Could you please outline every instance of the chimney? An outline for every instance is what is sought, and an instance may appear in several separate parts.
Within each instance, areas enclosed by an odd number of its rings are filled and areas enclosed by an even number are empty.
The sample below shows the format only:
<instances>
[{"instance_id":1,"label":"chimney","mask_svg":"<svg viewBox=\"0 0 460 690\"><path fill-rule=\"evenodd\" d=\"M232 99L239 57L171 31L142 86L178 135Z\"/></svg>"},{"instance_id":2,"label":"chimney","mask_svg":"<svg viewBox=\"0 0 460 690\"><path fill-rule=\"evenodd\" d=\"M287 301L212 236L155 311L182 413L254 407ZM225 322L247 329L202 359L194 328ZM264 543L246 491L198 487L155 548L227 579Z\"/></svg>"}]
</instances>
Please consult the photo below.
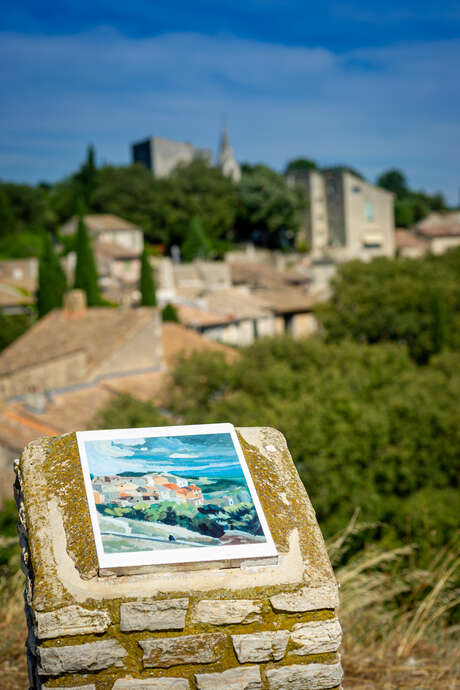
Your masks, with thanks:
<instances>
[{"instance_id":1,"label":"chimney","mask_svg":"<svg viewBox=\"0 0 460 690\"><path fill-rule=\"evenodd\" d=\"M80 289L75 289L66 293L64 300L64 308L66 312L73 313L81 313L85 311L87 306L87 302L86 295L85 291Z\"/></svg>"}]
</instances>

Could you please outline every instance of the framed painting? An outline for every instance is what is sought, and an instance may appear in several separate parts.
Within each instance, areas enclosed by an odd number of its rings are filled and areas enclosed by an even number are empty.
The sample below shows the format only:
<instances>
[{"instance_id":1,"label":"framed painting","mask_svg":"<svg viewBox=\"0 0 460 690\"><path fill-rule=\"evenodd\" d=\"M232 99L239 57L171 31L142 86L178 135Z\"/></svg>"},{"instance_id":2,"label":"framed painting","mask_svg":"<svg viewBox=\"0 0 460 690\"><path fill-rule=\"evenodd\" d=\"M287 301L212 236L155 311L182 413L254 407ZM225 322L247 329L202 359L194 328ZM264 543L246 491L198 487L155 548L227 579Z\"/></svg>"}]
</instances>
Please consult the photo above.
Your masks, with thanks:
<instances>
[{"instance_id":1,"label":"framed painting","mask_svg":"<svg viewBox=\"0 0 460 690\"><path fill-rule=\"evenodd\" d=\"M276 557L277 552L250 473L233 425L219 424L77 432L77 439L100 569L118 569L139 566L195 563L211 561Z\"/></svg>"}]
</instances>

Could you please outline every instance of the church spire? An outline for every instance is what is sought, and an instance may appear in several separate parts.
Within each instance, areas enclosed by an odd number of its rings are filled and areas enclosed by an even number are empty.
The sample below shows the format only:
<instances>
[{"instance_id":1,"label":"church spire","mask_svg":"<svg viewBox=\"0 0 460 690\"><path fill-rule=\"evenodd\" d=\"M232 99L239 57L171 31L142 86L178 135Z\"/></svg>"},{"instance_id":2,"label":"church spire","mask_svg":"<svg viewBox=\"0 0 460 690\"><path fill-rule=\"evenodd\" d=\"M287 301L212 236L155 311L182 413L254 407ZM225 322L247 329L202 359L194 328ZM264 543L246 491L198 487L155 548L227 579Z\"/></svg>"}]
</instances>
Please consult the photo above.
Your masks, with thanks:
<instances>
[{"instance_id":1,"label":"church spire","mask_svg":"<svg viewBox=\"0 0 460 690\"><path fill-rule=\"evenodd\" d=\"M241 178L241 172L240 167L234 157L233 151L230 143L226 126L224 125L222 129L218 159L218 166L224 175L231 178L237 184Z\"/></svg>"}]
</instances>

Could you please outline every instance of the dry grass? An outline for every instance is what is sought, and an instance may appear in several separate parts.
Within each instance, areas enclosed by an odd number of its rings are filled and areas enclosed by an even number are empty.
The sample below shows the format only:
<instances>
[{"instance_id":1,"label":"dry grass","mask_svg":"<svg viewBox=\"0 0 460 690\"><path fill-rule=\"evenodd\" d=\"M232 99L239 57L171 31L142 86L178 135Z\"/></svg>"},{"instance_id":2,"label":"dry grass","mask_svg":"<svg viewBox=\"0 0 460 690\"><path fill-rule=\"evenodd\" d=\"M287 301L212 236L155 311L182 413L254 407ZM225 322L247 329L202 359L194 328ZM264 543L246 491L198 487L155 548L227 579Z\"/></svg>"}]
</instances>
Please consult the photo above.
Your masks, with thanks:
<instances>
[{"instance_id":1,"label":"dry grass","mask_svg":"<svg viewBox=\"0 0 460 690\"><path fill-rule=\"evenodd\" d=\"M5 571L0 577L0 690L24 690L29 687L28 680L25 646L25 641L27 633L24 612L24 576L18 568L18 555L16 554L9 570ZM6 545L4 539L2 545Z\"/></svg>"},{"instance_id":2,"label":"dry grass","mask_svg":"<svg viewBox=\"0 0 460 690\"><path fill-rule=\"evenodd\" d=\"M460 590L458 586L460 551L458 543L447 545L434 559L429 570L412 569L403 565L405 559L415 551L415 545L386 551L369 548L352 559L349 564L335 569L341 588L340 617L344 633L342 660L345 672L344 687L350 690L367 690L373 688L384 690L433 690L437 689L450 690L460 688L460 646L458 642L460 626L449 623L450 615L460 602ZM356 513L348 528L328 544L332 562L338 562L346 552L348 538L370 525L358 525Z\"/></svg>"},{"instance_id":3,"label":"dry grass","mask_svg":"<svg viewBox=\"0 0 460 690\"><path fill-rule=\"evenodd\" d=\"M450 544L443 549L433 561L429 570L418 570L404 566L404 562L416 547L411 546L385 551L369 548L357 555L345 566L337 567L336 573L341 586L341 600L340 617L344 632L342 657L345 673L344 690L456 690L460 688L460 646L458 642L460 626L449 624L449 615L459 602L459 591L454 582L459 566L459 545ZM26 634L23 606L23 577L19 569L17 551L0 577L0 690L23 690L28 687L26 662L24 646ZM358 524L357 513L347 529L327 545L333 563L338 563L347 551L350 538L359 531L370 526ZM0 540L0 548L8 545L13 538Z\"/></svg>"}]
</instances>

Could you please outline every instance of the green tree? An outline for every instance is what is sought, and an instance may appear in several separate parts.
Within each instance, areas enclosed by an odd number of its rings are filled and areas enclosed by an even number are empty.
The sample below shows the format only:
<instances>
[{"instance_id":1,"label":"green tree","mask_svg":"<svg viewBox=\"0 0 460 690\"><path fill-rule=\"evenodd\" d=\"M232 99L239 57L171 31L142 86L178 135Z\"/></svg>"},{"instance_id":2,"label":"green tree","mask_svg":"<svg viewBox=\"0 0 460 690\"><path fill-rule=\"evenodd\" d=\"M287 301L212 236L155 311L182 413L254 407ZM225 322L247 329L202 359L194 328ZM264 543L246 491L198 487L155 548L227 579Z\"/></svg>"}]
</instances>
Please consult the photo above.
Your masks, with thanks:
<instances>
[{"instance_id":1,"label":"green tree","mask_svg":"<svg viewBox=\"0 0 460 690\"><path fill-rule=\"evenodd\" d=\"M311 170L316 170L318 166L314 160L302 157L291 160L288 162L285 168L285 175L295 172L307 172Z\"/></svg>"},{"instance_id":2,"label":"green tree","mask_svg":"<svg viewBox=\"0 0 460 690\"><path fill-rule=\"evenodd\" d=\"M446 543L456 532L458 521L455 495L458 491L460 472L460 426L458 422L458 391L460 387L460 353L445 351L433 358L427 366L419 367L409 358L406 346L386 342L371 346L346 340L331 345L317 338L298 340L286 337L262 339L241 350L239 358L230 363L219 353L197 353L181 360L171 372L171 384L164 405L185 423L212 423L225 419L238 426L253 425L274 426L285 434L295 463L315 507L320 525L328 537L347 525L356 507L360 507L362 520L377 523L372 533L374 539L389 547L404 543L418 543L421 562L429 560L431 549ZM124 427L124 419L119 417L107 423ZM356 534L356 549L363 543Z\"/></svg>"},{"instance_id":3,"label":"green tree","mask_svg":"<svg viewBox=\"0 0 460 690\"><path fill-rule=\"evenodd\" d=\"M209 246L208 240L206 236L201 218L198 216L194 216L190 221L188 230L181 248L181 257L183 261L188 262L198 259L203 259L208 256Z\"/></svg>"},{"instance_id":4,"label":"green tree","mask_svg":"<svg viewBox=\"0 0 460 690\"><path fill-rule=\"evenodd\" d=\"M162 318L163 322L172 322L179 323L179 318L178 313L176 308L173 304L169 303L165 305L162 311Z\"/></svg>"},{"instance_id":5,"label":"green tree","mask_svg":"<svg viewBox=\"0 0 460 690\"><path fill-rule=\"evenodd\" d=\"M406 196L408 192L407 182L404 174L400 171L396 169L391 169L381 174L377 180L377 185L385 189L394 193L399 198Z\"/></svg>"},{"instance_id":6,"label":"green tree","mask_svg":"<svg viewBox=\"0 0 460 690\"><path fill-rule=\"evenodd\" d=\"M1 351L13 342L33 325L34 320L32 316L27 314L7 315L0 312L0 351Z\"/></svg>"},{"instance_id":7,"label":"green tree","mask_svg":"<svg viewBox=\"0 0 460 690\"><path fill-rule=\"evenodd\" d=\"M140 281L141 303L142 306L146 306L153 307L157 305L155 284L153 276L153 268L149 261L147 252L145 246L141 258L141 272Z\"/></svg>"},{"instance_id":8,"label":"green tree","mask_svg":"<svg viewBox=\"0 0 460 690\"><path fill-rule=\"evenodd\" d=\"M330 166L322 168L321 172L325 173L330 172L347 172L351 174L360 179L365 180L365 178L363 174L354 168L350 166L346 165L342 165L338 165Z\"/></svg>"},{"instance_id":9,"label":"green tree","mask_svg":"<svg viewBox=\"0 0 460 690\"><path fill-rule=\"evenodd\" d=\"M0 237L7 236L13 232L14 222L14 217L11 205L9 199L4 190L0 186Z\"/></svg>"},{"instance_id":10,"label":"green tree","mask_svg":"<svg viewBox=\"0 0 460 690\"><path fill-rule=\"evenodd\" d=\"M84 290L86 294L88 306L97 306L101 304L101 299L98 282L98 277L94 255L92 249L90 239L82 215L80 215L78 223L76 245L76 257L75 278L74 287Z\"/></svg>"},{"instance_id":11,"label":"green tree","mask_svg":"<svg viewBox=\"0 0 460 690\"><path fill-rule=\"evenodd\" d=\"M87 207L91 208L92 197L95 190L97 178L97 170L95 162L95 151L93 146L89 145L88 147L86 160L81 167L79 172L76 174L76 178L80 186L80 195L84 200Z\"/></svg>"},{"instance_id":12,"label":"green tree","mask_svg":"<svg viewBox=\"0 0 460 690\"><path fill-rule=\"evenodd\" d=\"M239 186L239 202L236 226L238 240L242 241L255 240L260 244L273 248L277 248L290 238L290 245L294 244L296 234L300 227L307 204L304 188L300 185L293 187L288 184L285 178L264 165L258 165L251 168L246 165Z\"/></svg>"},{"instance_id":13,"label":"green tree","mask_svg":"<svg viewBox=\"0 0 460 690\"><path fill-rule=\"evenodd\" d=\"M179 165L168 178L156 181L155 190L155 207L152 219L152 223L159 233L166 237L168 245L182 245L189 231L191 218L199 216L205 230L208 244L208 251L215 255L220 255L230 247L234 236L235 211L238 204L238 187L219 170L210 166L206 161L197 159L186 165Z\"/></svg>"},{"instance_id":14,"label":"green tree","mask_svg":"<svg viewBox=\"0 0 460 690\"><path fill-rule=\"evenodd\" d=\"M407 200L399 200L397 199L394 204L395 226L401 228L407 228L413 225L415 220L414 215L413 207L411 203Z\"/></svg>"},{"instance_id":15,"label":"green tree","mask_svg":"<svg viewBox=\"0 0 460 690\"><path fill-rule=\"evenodd\" d=\"M51 238L48 233L45 242L44 249L39 261L39 267L37 307L39 319L53 309L61 307L63 302L63 298L67 285L66 275L54 250Z\"/></svg>"},{"instance_id":16,"label":"green tree","mask_svg":"<svg viewBox=\"0 0 460 690\"><path fill-rule=\"evenodd\" d=\"M413 358L421 364L426 363L431 355L437 353L444 346L460 350L460 343L457 334L460 316L460 250L455 250L439 257L429 256L419 260L378 258L369 263L354 261L341 266L333 283L333 293L329 302L318 307L316 312L325 330L327 339L333 343L348 338L371 344L386 341L392 341L407 345Z\"/></svg>"}]
</instances>

